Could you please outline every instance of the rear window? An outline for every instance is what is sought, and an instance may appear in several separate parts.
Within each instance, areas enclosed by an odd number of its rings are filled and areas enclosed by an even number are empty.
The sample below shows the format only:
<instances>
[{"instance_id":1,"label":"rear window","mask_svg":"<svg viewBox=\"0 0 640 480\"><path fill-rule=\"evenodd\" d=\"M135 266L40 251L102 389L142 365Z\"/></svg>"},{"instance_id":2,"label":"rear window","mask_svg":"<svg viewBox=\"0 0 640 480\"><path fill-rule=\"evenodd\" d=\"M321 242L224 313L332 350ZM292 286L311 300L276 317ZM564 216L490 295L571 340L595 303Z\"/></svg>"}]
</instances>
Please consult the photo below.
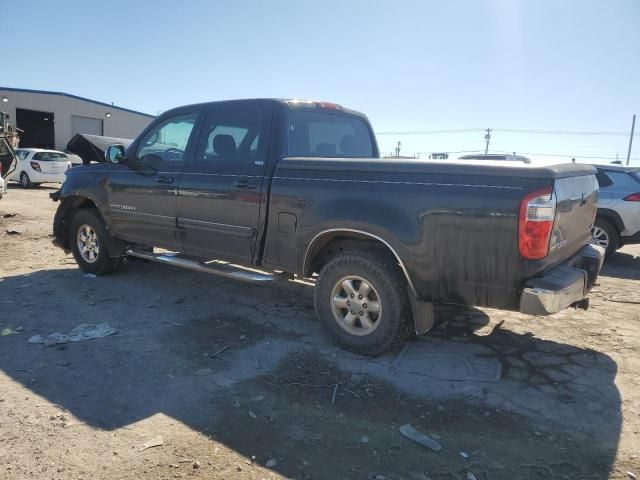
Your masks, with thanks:
<instances>
[{"instance_id":1,"label":"rear window","mask_svg":"<svg viewBox=\"0 0 640 480\"><path fill-rule=\"evenodd\" d=\"M33 160L46 161L62 161L66 162L68 159L66 155L62 153L56 152L38 152L33 156Z\"/></svg>"},{"instance_id":2,"label":"rear window","mask_svg":"<svg viewBox=\"0 0 640 480\"><path fill-rule=\"evenodd\" d=\"M373 157L374 151L371 135L365 121L357 117L343 114L309 111L294 111L291 115L289 134L289 155L296 157L337 157L352 158Z\"/></svg>"},{"instance_id":3,"label":"rear window","mask_svg":"<svg viewBox=\"0 0 640 480\"><path fill-rule=\"evenodd\" d=\"M605 188L611 186L614 182L609 178L605 172L599 170L596 174L596 178L598 182L600 188Z\"/></svg>"}]
</instances>

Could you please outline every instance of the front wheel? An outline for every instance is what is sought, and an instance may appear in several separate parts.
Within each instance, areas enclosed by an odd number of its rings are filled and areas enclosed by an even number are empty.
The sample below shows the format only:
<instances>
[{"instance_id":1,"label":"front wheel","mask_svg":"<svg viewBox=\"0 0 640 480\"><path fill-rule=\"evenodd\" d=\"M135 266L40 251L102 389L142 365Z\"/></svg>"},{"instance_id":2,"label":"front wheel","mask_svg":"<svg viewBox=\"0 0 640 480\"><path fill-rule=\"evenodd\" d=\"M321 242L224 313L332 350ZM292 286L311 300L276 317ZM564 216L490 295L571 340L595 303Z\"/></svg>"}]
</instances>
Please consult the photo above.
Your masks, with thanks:
<instances>
[{"instance_id":1,"label":"front wheel","mask_svg":"<svg viewBox=\"0 0 640 480\"><path fill-rule=\"evenodd\" d=\"M84 272L96 275L105 275L113 272L117 267L119 260L109 257L107 246L107 232L103 221L96 209L84 209L78 211L73 217L71 222L69 238L72 252L77 263Z\"/></svg>"},{"instance_id":2,"label":"front wheel","mask_svg":"<svg viewBox=\"0 0 640 480\"><path fill-rule=\"evenodd\" d=\"M345 349L359 354L375 356L382 353L401 341L411 314L406 287L406 280L395 262L383 254L377 252L357 251L343 253L331 259L321 270L317 280L314 300L316 312L325 329L338 345Z\"/></svg>"}]
</instances>

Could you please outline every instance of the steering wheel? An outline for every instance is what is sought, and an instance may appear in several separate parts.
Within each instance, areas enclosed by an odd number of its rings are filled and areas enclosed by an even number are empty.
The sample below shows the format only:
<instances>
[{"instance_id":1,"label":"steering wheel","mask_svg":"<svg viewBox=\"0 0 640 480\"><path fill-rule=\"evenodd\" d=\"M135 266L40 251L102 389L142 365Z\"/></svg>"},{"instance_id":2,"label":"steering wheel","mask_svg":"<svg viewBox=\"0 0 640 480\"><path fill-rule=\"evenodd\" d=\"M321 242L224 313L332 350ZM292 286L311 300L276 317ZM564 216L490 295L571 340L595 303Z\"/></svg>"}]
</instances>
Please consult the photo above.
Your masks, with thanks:
<instances>
[{"instance_id":1,"label":"steering wheel","mask_svg":"<svg viewBox=\"0 0 640 480\"><path fill-rule=\"evenodd\" d=\"M181 160L184 154L184 151L178 148L172 147L167 149L166 149L164 153L167 161L177 161ZM171 156L173 153L173 157Z\"/></svg>"}]
</instances>

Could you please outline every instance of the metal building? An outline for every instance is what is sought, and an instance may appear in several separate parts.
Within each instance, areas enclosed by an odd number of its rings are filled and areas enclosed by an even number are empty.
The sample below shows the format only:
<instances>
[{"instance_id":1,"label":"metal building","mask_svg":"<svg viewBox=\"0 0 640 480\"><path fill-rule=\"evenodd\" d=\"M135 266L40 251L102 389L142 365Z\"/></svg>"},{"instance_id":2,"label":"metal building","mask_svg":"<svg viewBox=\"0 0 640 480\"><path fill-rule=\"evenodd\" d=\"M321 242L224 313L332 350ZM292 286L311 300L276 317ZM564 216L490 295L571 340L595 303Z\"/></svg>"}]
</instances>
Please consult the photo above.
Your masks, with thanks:
<instances>
[{"instance_id":1,"label":"metal building","mask_svg":"<svg viewBox=\"0 0 640 480\"><path fill-rule=\"evenodd\" d=\"M78 133L124 138L134 138L150 123L154 116L109 104L61 92L56 92L0 87L0 111L9 115L9 122L21 130L19 147L34 147L64 150L69 140Z\"/></svg>"}]
</instances>

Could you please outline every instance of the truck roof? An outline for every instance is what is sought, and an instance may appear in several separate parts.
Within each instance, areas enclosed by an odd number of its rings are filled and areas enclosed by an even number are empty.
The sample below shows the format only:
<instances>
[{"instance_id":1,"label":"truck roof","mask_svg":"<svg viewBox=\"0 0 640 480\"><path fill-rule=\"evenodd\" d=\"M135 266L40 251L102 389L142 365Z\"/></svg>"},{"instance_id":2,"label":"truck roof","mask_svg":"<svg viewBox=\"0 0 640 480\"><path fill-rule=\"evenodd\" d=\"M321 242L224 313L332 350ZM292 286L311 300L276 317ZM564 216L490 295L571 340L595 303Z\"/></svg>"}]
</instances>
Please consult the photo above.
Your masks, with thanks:
<instances>
[{"instance_id":1,"label":"truck roof","mask_svg":"<svg viewBox=\"0 0 640 480\"><path fill-rule=\"evenodd\" d=\"M315 109L315 108L340 112L361 117L366 118L365 114L361 112L344 107L336 103L317 100L298 99L290 98L251 98L247 99L234 99L205 102L180 106L170 109L162 113L162 115L175 110L179 110L191 107L204 108L211 106L229 104L245 104L265 102L277 104L292 111L298 109Z\"/></svg>"}]
</instances>

